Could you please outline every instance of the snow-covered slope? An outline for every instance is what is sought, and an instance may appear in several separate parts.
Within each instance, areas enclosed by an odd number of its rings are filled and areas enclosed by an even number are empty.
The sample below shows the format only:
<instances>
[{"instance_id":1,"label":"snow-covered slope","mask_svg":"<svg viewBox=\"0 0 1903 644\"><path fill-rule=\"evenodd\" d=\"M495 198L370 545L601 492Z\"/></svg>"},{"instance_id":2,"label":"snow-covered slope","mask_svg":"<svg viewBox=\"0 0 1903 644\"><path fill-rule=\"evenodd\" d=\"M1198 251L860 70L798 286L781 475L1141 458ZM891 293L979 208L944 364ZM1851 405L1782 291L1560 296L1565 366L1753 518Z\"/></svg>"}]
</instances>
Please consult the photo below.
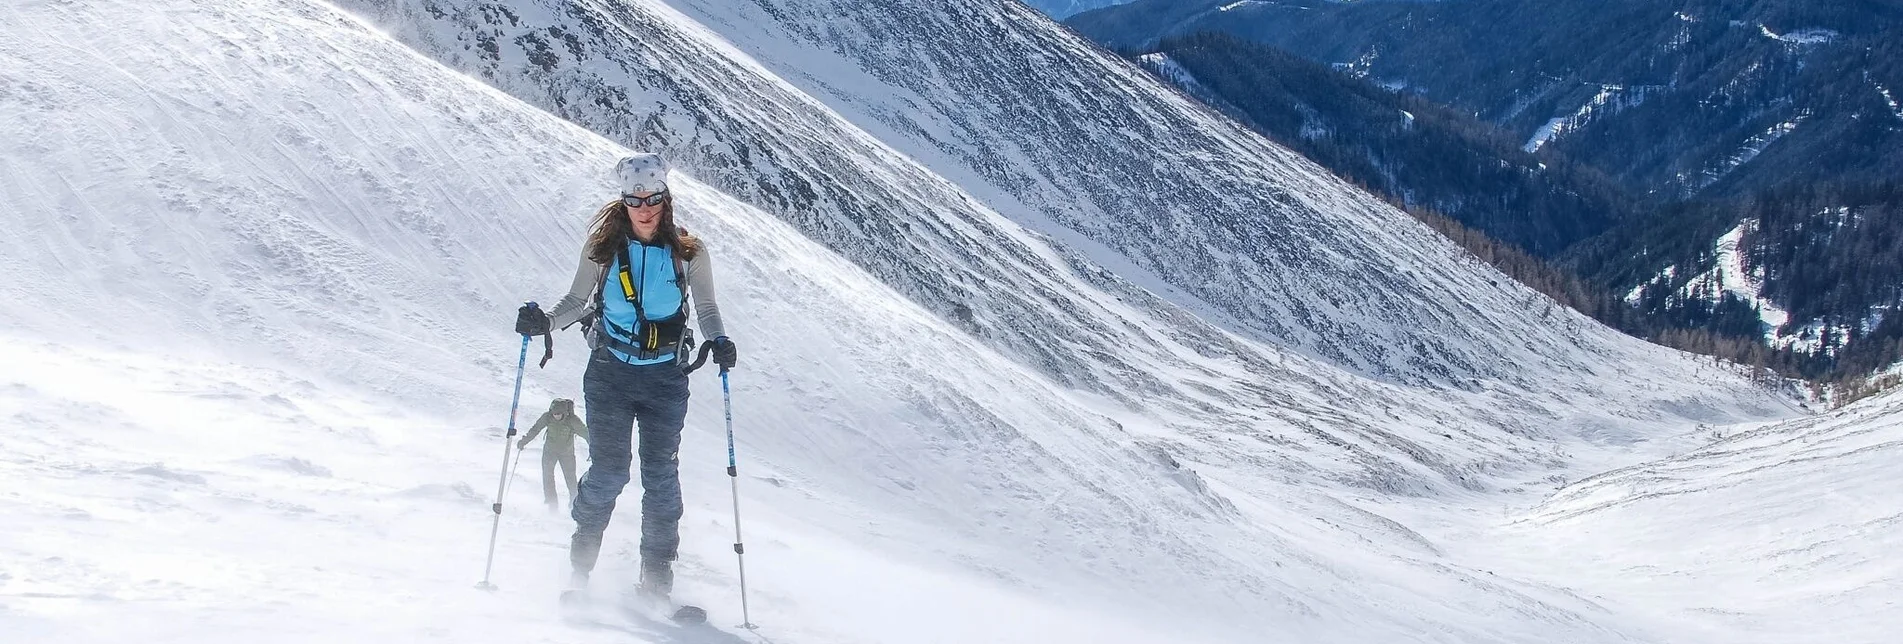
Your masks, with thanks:
<instances>
[{"instance_id":1,"label":"snow-covered slope","mask_svg":"<svg viewBox=\"0 0 1903 644\"><path fill-rule=\"evenodd\" d=\"M1661 353L1561 309L1478 263L1412 219L1238 126L1199 108L1142 72L1011 4L766 1L739 3L408 0L350 0L393 34L446 62L605 135L663 148L728 193L766 207L923 306L1064 383L1130 404L1147 392L1201 399L1200 410L1267 404L1254 412L1282 418L1290 404L1253 384L1206 377L1193 388L1157 375L1192 353L1224 363L1212 373L1245 373L1280 390L1308 388L1307 367L1287 368L1284 349L1259 353L1221 330L1238 331L1376 378L1482 394L1511 389L1513 400L1555 402L1579 387L1601 387L1609 370L1629 374L1613 388L1642 393Z\"/></svg>"},{"instance_id":2,"label":"snow-covered slope","mask_svg":"<svg viewBox=\"0 0 1903 644\"><path fill-rule=\"evenodd\" d=\"M24 524L0 579L49 596L56 614L75 593L134 600L144 571L88 588L87 568L129 574L102 554L169 528L104 509L120 499L85 498L122 476L157 487L127 503L163 497L178 521L228 520L249 532L268 518L188 500L200 484L244 497L227 460L307 459L348 479L328 489L338 495L398 492L374 483L410 479L408 485L457 490L480 481L489 459L457 460L496 440L461 423L501 423L515 348L507 326L517 295L547 294L561 282L586 212L601 199L616 146L439 68L321 3L256 1L209 7L183 3L140 3L153 19L121 25L115 17L132 5L42 3L8 9L4 59L7 227L7 333L14 341L115 345L133 356L44 349L7 358L12 419L52 438L13 449L5 478L27 512L100 516L110 524L73 550L63 524ZM716 243L736 335L746 339L748 368L736 377L745 432L813 470L859 472L876 482L858 500L829 496L808 520L830 513L844 532L873 516L898 540L937 511L1033 526L1007 488L1062 496L1089 516L1107 508L1091 496L1122 494L1095 482L1152 472L1148 495L1172 490L1186 508L1197 502L1147 458L1106 442L1109 422L1049 396L1049 387L921 312L783 225L682 178L687 220ZM245 615L301 593L343 590L274 578L263 589L184 575L165 580L193 600L170 607L185 614L230 602ZM299 503L323 507L308 519L319 533L391 530L413 540L417 524L357 520L341 500L279 502L295 529ZM929 506L902 488L945 489L909 479L927 457L958 485L997 486L1002 491ZM463 504L461 521L436 525L456 548L433 558L473 575L476 547L446 530L478 536L480 505ZM580 363L569 338L560 361L532 385L530 399L575 394ZM718 397L700 385L696 454L716 473ZM312 411L367 392L381 404L331 419ZM364 442L410 449L378 457L374 477L357 465ZM260 376L222 365L221 359L273 366L287 375ZM1132 525L1087 542L1116 549L1139 531ZM1111 511L1149 524L1169 515L1136 512L1148 499ZM1051 432L1040 440L1017 436L1001 416ZM864 509L898 494L911 513ZM165 404L165 392L232 404ZM968 355L958 369L927 369L942 355ZM415 405L416 414L376 420L392 404ZM226 443L208 454L170 448L174 444ZM49 573L32 562L42 556L66 560ZM561 559L543 552L537 569L553 571ZM1042 471L1067 483L1000 473ZM946 518L939 526L968 531L971 520ZM152 388L159 405L130 390Z\"/></svg>"},{"instance_id":3,"label":"snow-covered slope","mask_svg":"<svg viewBox=\"0 0 1903 644\"><path fill-rule=\"evenodd\" d=\"M1492 547L1514 552L1520 566L1543 569L1626 610L1647 613L1663 622L1680 622L1686 638L1747 642L1882 642L1903 631L1903 614L1896 611L1903 584L1903 482L1896 465L1903 456L1903 394L1894 392L1825 414L1777 424L1710 429L1709 444L1676 457L1597 475L1564 489L1530 513Z\"/></svg>"},{"instance_id":4,"label":"snow-covered slope","mask_svg":"<svg viewBox=\"0 0 1903 644\"><path fill-rule=\"evenodd\" d=\"M1568 391L1606 386L1605 371L1625 373L1605 396L1638 396L1624 414L1690 409L1640 365L1663 357L1651 348L1566 312L1465 255L1415 221L1237 126L1203 111L1139 70L1012 6L981 3L576 3L530 0L501 4L436 0L355 0L394 35L524 98L603 133L663 147L727 191L780 215L927 308L1067 385L1088 389L1131 408L1235 416L1210 425L1233 426L1271 417L1305 430L1292 440L1329 452L1349 448L1347 479L1382 489L1417 489L1389 464L1421 462L1432 478L1475 484L1435 438L1368 423L1313 427L1314 410L1277 392L1310 390L1323 407L1374 396L1358 392L1368 380L1311 376L1311 365L1288 366L1289 351L1236 343L1224 330L1269 334L1286 348L1385 379L1465 390L1485 400L1471 408L1485 426L1526 433L1525 420L1500 416L1498 400L1571 408ZM1192 353L1217 360L1201 374L1246 373L1246 377L1159 378ZM1564 432L1599 425L1562 410L1547 428ZM1669 371L1700 367L1667 358ZM1021 61L1042 60L1033 78Z\"/></svg>"},{"instance_id":5,"label":"snow-covered slope","mask_svg":"<svg viewBox=\"0 0 1903 644\"><path fill-rule=\"evenodd\" d=\"M750 165L700 168L746 189L746 201L679 174L684 222L711 241L742 365L735 378L757 620L794 641L1241 641L1265 635L1309 641L1620 641L1645 634L1555 587L1498 579L1362 505L1374 499L1420 507L1624 461L1687 424L1785 413L1734 375L1585 324L1473 266L1441 259L1431 238L1389 254L1381 231L1317 289L1402 288L1363 284L1360 263L1408 263L1446 318L1407 333L1466 328L1462 352L1546 355L1539 363L1489 359L1501 376L1421 388L1373 378L1211 325L1122 279L1118 253L1069 251L1022 227L967 192L779 80L683 15L665 13L646 27L688 44L699 93L670 109L699 109L708 132L780 129L779 143L709 136L696 144L746 152ZM515 303L563 285L584 219L608 192L605 169L622 148L427 60L328 4L304 0L99 2L18 2L0 10L0 221L17 234L0 239L6 380L0 382L0 414L31 434L0 455L0 628L68 641L179 640L625 640L626 633L564 629L547 604L562 576L562 521L511 513L499 558L504 595L471 592L489 517L485 498L518 342L508 333ZM690 503L682 593L732 614L718 389L701 379L683 452ZM578 393L577 340L563 336L556 364L531 374L527 401ZM1310 198L1343 200L1361 223L1404 221L1317 183ZM800 185L829 196L769 201L773 188ZM609 534L625 557L627 516ZM890 204L827 212L815 205Z\"/></svg>"},{"instance_id":6,"label":"snow-covered slope","mask_svg":"<svg viewBox=\"0 0 1903 644\"><path fill-rule=\"evenodd\" d=\"M318 574L307 585L262 562L283 530L342 534L340 551L377 534L458 544L447 553L409 542L395 548L432 573L474 572L483 508L468 490L486 475L491 434L468 428L500 424L516 347L508 329L517 294L547 294L562 282L585 216L608 190L605 171L619 148L438 67L322 3L258 0L214 6L141 2L151 20L120 24L130 5L41 3L8 9L4 57L8 228L7 334L43 348L7 358L11 419L51 436L9 452L6 479L22 530L10 530L6 582L47 600L25 614L59 617L53 631L101 640L207 610L234 609L197 626L269 629L273 617L323 615L337 605L283 609L303 592L331 600L355 587ZM1057 395L1050 383L1000 358L771 218L680 176L686 221L713 241L746 368L735 379L748 452L774 455L750 464L767 534L760 591L788 612L831 614L825 573L777 575L812 585L794 604L771 570L844 546L793 547L771 529L776 515L878 541L931 562L968 560L1021 584L1062 586L1070 580L1033 576L1080 557L1119 562L1130 583L1185 586L1187 569L1240 571L1231 587L1256 575L1207 540L1240 538L1176 472L1128 445L1111 422ZM228 521L257 543L232 555L239 580L206 578L110 558L117 546L155 541L183 550L226 543L171 541L174 522ZM247 464L273 469L290 457L341 475L310 496L283 493ZM718 397L702 380L688 452L718 474ZM410 620L312 625L322 640L348 633L409 639L440 614L424 609ZM435 500L416 517L354 516L361 495L400 496L417 485ZM830 641L893 641L885 629L910 616L913 629L945 624L955 614L910 607ZM567 337L561 362L534 379L528 400L576 394L580 364ZM563 558L540 546L531 594L512 598L545 609ZM858 602L920 582L913 577L830 591ZM975 638L1034 637L1037 631L1012 621L968 627ZM315 548L293 560L356 571L361 559ZM973 531L1015 533L1065 549L996 546ZM134 620L112 623L112 601L159 600ZM106 524L77 541L61 519L89 516ZM406 591L466 592L467 585L406 585ZM545 545L561 528L544 522L530 544ZM709 481L691 494L710 505L718 488ZM361 443L406 449L370 457ZM397 565L378 574L405 577L415 569ZM850 478L855 496L829 493ZM96 348L63 350L39 338ZM393 404L416 410L380 419ZM203 453L173 445L215 445Z\"/></svg>"},{"instance_id":7,"label":"snow-covered slope","mask_svg":"<svg viewBox=\"0 0 1903 644\"><path fill-rule=\"evenodd\" d=\"M1377 377L1410 383L1472 387L1475 380L1525 378L1529 365L1569 364L1575 339L1599 347L1624 342L1605 334L1561 332L1525 303L1539 296L1518 288L1406 215L1169 89L1135 66L1107 54L1016 3L775 0L752 3L641 0L622 4L555 0L347 0L396 36L450 65L611 138L663 149L722 190L774 212L939 314L1066 378L1108 391L1128 388L1066 371L1095 353L1122 354L1124 347L1090 340L1052 347L1048 329L1022 325L1019 310L1060 304L1022 264L987 265L973 247L1000 239L998 215L1049 237L1114 274L1218 325ZM949 265L959 273L952 281L929 275Z\"/></svg>"}]
</instances>

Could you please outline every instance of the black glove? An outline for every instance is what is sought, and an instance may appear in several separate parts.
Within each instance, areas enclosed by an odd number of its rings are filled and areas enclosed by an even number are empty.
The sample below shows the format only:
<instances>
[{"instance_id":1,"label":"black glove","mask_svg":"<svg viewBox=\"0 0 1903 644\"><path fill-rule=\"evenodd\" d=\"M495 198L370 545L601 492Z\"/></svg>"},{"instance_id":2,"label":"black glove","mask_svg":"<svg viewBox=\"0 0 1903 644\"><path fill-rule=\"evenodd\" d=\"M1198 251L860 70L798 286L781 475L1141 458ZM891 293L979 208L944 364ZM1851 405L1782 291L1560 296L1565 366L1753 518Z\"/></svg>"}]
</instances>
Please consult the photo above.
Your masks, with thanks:
<instances>
[{"instance_id":1,"label":"black glove","mask_svg":"<svg viewBox=\"0 0 1903 644\"><path fill-rule=\"evenodd\" d=\"M542 311L536 302L528 302L518 309L518 316L515 328L516 333L526 336L548 335L552 323L546 313Z\"/></svg>"},{"instance_id":2,"label":"black glove","mask_svg":"<svg viewBox=\"0 0 1903 644\"><path fill-rule=\"evenodd\" d=\"M724 335L714 340L713 357L715 362L724 371L730 370L735 365L737 358L737 349L734 343Z\"/></svg>"},{"instance_id":3,"label":"black glove","mask_svg":"<svg viewBox=\"0 0 1903 644\"><path fill-rule=\"evenodd\" d=\"M547 314L540 309L538 304L534 302L528 302L518 309L518 316L515 329L517 333L527 337L538 335L544 336L545 352L538 364L538 368L545 367L547 363L553 356L552 338L550 331L552 324Z\"/></svg>"}]
</instances>

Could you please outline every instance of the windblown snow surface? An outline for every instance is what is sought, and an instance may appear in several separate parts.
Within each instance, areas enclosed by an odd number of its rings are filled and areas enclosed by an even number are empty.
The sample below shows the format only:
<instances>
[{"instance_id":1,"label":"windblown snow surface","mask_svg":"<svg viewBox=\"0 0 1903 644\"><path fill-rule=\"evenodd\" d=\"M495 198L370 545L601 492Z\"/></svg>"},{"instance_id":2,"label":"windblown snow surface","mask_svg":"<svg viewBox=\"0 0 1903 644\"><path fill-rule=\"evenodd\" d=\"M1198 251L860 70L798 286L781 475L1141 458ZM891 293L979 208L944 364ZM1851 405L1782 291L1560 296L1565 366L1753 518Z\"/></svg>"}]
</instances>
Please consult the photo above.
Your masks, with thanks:
<instances>
[{"instance_id":1,"label":"windblown snow surface","mask_svg":"<svg viewBox=\"0 0 1903 644\"><path fill-rule=\"evenodd\" d=\"M1282 151L1261 162L1207 155L1268 146L1221 129L1204 157L1301 192L1281 214L1204 212L1173 225L1188 237L1224 215L1247 237L1293 223L1352 229L1312 248L1318 273L1263 276L1259 258L1237 257L1221 293L1307 297L1317 316L1238 315L1247 305L1179 291L1139 251L1079 234L1062 244L1009 194L980 190L959 149L929 164L885 141L897 119L869 129L772 73L697 18L648 2L644 34L694 51L669 63L695 82L674 109L700 109L710 158L752 158L756 165L701 169L734 186L750 172L825 192L824 200L744 198L676 172L683 222L708 240L742 365L732 375L754 633L682 631L628 617L612 607L631 580L634 492L624 499L595 581L603 604L577 619L557 612L569 522L540 508L532 451L511 481L490 592L479 591L519 337L509 333L515 305L564 285L587 217L611 191L606 170L623 147L439 64L330 4L305 0L25 0L0 7L0 247L0 412L14 431L0 455L0 630L9 641L880 642L1538 642L1723 641L1771 622L1784 631L1870 636L1895 625L1856 609L1895 598L1895 569L1877 566L1894 531L1818 535L1820 547L1868 557L1849 604L1803 613L1803 602L1839 602L1834 586L1780 597L1726 584L1784 563L1775 552L1678 573L1687 539L1764 549L1767 544L1636 503L1575 518L1579 498L1599 503L1621 471L1562 489L1565 481L1680 453L1725 455L1701 427L1777 419L1797 412L1725 368L1625 338L1553 306ZM740 621L718 383L698 375L681 458L688 502L678 596L708 606L720 628ZM1403 354L1467 356L1473 364L1394 363L1316 348L1328 334L1374 338L1447 334L1446 346ZM525 422L552 396L579 397L581 344L571 333L524 387ZM1738 509L1740 521L1825 529L1842 520L1798 497ZM1895 513L1894 478L1864 457L1841 460L1874 509ZM1648 540L1594 539L1566 532L1583 519L1615 531L1665 525ZM1367 315L1355 292L1392 294L1407 315ZM891 204L825 220L812 203ZM1642 567L1664 586L1590 565L1595 560ZM1181 101L1144 104L1172 124L1191 112ZM1656 602L1651 588L1682 589L1698 601ZM1041 181L1081 181L1082 168L1051 168ZM484 6L528 25L526 4ZM1195 149L1159 166L1183 176ZM1541 550L1563 535L1577 547L1560 556ZM1807 419L1752 432L1805 432ZM746 133L777 128L777 148ZM1854 421L1891 433L1873 412Z\"/></svg>"},{"instance_id":2,"label":"windblown snow surface","mask_svg":"<svg viewBox=\"0 0 1903 644\"><path fill-rule=\"evenodd\" d=\"M1680 455L1593 476L1553 495L1483 546L1510 553L1503 564L1506 570L1537 568L1602 597L1617 598L1654 616L1682 619L1690 625L1679 641L1787 642L1894 641L1903 623L1897 612L1903 580L1903 509L1895 500L1903 491L1895 465L1903 454L1903 395L1892 393L1822 414L1778 424L1708 428L1709 443Z\"/></svg>"}]
</instances>

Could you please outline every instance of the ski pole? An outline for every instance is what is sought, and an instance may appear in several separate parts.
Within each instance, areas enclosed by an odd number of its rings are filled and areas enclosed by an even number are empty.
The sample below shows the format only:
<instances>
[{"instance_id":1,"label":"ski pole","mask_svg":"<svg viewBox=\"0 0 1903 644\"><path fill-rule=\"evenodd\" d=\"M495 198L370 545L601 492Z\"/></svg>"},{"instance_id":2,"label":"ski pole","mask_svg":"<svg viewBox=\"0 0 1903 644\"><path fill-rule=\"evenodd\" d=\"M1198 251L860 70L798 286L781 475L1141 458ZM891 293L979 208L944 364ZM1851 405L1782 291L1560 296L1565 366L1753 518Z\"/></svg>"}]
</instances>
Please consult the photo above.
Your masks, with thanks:
<instances>
[{"instance_id":1,"label":"ski pole","mask_svg":"<svg viewBox=\"0 0 1903 644\"><path fill-rule=\"evenodd\" d=\"M548 335L548 321L535 302L528 302L519 310L516 332L522 335L522 339L504 444L504 450L496 500L492 506L493 520L484 577L477 587L486 590L493 590L497 588L491 581L494 554L504 499L513 470L510 466L509 452L516 434L516 420L526 363L527 350L533 335ZM515 459L519 465L519 450Z\"/></svg>"},{"instance_id":2,"label":"ski pole","mask_svg":"<svg viewBox=\"0 0 1903 644\"><path fill-rule=\"evenodd\" d=\"M502 465L496 500L492 506L493 518L491 536L483 581L478 584L477 588L494 591L497 587L490 582L496 541L499 531L499 524L502 512L503 500L510 474L509 461L509 454L516 432L516 413L526 361L526 353L532 336L523 335L521 349L505 438Z\"/></svg>"},{"instance_id":3,"label":"ski pole","mask_svg":"<svg viewBox=\"0 0 1903 644\"><path fill-rule=\"evenodd\" d=\"M504 501L513 487L513 481L517 478L516 475L519 470L519 462L527 448L518 445L516 449L516 454L512 464L508 467L507 483L504 488L503 495Z\"/></svg>"},{"instance_id":4,"label":"ski pole","mask_svg":"<svg viewBox=\"0 0 1903 644\"><path fill-rule=\"evenodd\" d=\"M728 370L724 365L720 372L725 410L726 434L729 462L727 470L732 487L736 537L734 547L738 562L743 619L742 628L753 630L759 628L751 623L747 598L743 540L741 534L741 523L737 482L737 467L734 442L731 397L728 378Z\"/></svg>"}]
</instances>

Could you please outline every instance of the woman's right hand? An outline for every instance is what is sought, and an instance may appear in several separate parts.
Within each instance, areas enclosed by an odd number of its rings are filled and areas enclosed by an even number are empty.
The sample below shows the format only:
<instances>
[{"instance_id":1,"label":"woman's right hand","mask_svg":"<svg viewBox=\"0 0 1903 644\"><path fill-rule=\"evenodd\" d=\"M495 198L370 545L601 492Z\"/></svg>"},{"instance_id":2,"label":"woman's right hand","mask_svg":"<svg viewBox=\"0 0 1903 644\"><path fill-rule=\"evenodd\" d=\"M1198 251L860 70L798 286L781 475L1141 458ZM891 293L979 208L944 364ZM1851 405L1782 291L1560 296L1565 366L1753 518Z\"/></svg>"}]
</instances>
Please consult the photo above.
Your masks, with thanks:
<instances>
[{"instance_id":1,"label":"woman's right hand","mask_svg":"<svg viewBox=\"0 0 1903 644\"><path fill-rule=\"evenodd\" d=\"M534 301L526 303L518 309L518 316L515 327L517 333L523 335L525 340L529 337L537 335L543 336L545 340L545 353L538 364L538 368L544 368L553 355L551 328L552 323L548 315Z\"/></svg>"},{"instance_id":2,"label":"woman's right hand","mask_svg":"<svg viewBox=\"0 0 1903 644\"><path fill-rule=\"evenodd\" d=\"M526 303L518 309L518 316L515 328L517 333L525 336L546 335L550 332L551 322L547 314L541 309L537 303L531 301Z\"/></svg>"}]
</instances>

